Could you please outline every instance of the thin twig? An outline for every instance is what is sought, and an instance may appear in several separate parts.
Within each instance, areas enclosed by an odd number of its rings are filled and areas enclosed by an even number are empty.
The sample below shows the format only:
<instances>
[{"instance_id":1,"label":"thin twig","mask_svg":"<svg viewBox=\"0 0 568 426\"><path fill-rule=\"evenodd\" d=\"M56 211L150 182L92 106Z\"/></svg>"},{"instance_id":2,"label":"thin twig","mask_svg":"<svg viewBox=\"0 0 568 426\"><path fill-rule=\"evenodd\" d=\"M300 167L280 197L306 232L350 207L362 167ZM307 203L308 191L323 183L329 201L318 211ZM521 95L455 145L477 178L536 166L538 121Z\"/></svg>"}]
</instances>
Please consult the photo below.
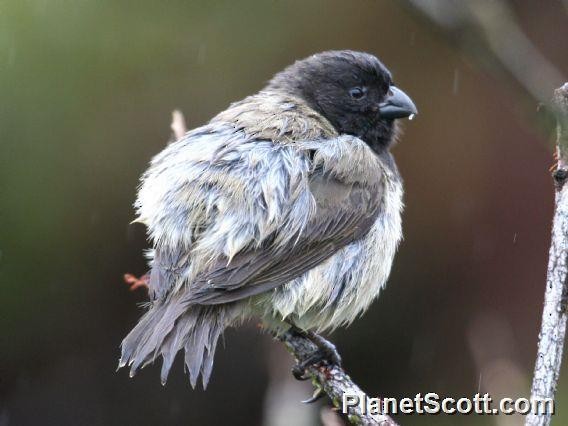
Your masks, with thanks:
<instances>
[{"instance_id":1,"label":"thin twig","mask_svg":"<svg viewBox=\"0 0 568 426\"><path fill-rule=\"evenodd\" d=\"M482 67L500 73L505 73L506 78L500 80L508 85L510 81L516 81L536 102L547 103L551 88L565 80L563 73L540 52L537 47L526 34L515 15L511 2L500 0L488 2L452 0L406 0L413 8L446 33L448 39L480 63Z\"/></svg>"},{"instance_id":2,"label":"thin twig","mask_svg":"<svg viewBox=\"0 0 568 426\"><path fill-rule=\"evenodd\" d=\"M568 82L554 91L553 105L557 116L558 125L557 142L557 166L553 174L556 189L555 204L545 295L540 336L531 392L531 400L554 399L560 371L568 316L567 307L568 245L568 187L565 183L568 176ZM529 426L546 426L550 424L552 413L541 409L539 413L532 413L527 416L525 424Z\"/></svg>"},{"instance_id":3,"label":"thin twig","mask_svg":"<svg viewBox=\"0 0 568 426\"><path fill-rule=\"evenodd\" d=\"M174 140L178 140L182 138L185 134L187 130L186 122L183 113L179 110L174 110L172 113L172 121L170 126L173 133Z\"/></svg>"},{"instance_id":4,"label":"thin twig","mask_svg":"<svg viewBox=\"0 0 568 426\"><path fill-rule=\"evenodd\" d=\"M341 408L342 400L344 394L353 395L360 395L360 398L366 398L365 393L361 389L347 374L341 367L334 365L308 365L306 372L316 389L316 393L323 391L329 397L336 408ZM275 337L283 343L299 364L304 362L309 359L318 349L316 345L308 338L297 333L287 332ZM382 414L374 415L362 412L361 407L358 405L347 407L347 418L352 424L361 425L397 426L397 424L391 417Z\"/></svg>"}]
</instances>

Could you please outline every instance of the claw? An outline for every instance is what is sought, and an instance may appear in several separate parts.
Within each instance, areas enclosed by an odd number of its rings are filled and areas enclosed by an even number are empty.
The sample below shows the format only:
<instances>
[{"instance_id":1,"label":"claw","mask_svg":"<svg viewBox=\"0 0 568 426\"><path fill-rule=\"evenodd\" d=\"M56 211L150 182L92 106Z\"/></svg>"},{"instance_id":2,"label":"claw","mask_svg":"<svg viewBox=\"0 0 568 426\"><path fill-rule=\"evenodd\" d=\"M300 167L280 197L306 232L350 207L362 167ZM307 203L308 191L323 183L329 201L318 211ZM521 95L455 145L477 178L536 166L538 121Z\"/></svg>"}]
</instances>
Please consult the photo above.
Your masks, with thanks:
<instances>
[{"instance_id":1,"label":"claw","mask_svg":"<svg viewBox=\"0 0 568 426\"><path fill-rule=\"evenodd\" d=\"M324 348L320 348L315 352L301 362L293 366L292 371L293 376L298 380L303 381L309 379L309 375L305 372L309 366L315 366L334 365L341 366L341 359L338 354L333 345L328 342L330 346ZM331 346L334 350L332 352L330 349Z\"/></svg>"},{"instance_id":2,"label":"claw","mask_svg":"<svg viewBox=\"0 0 568 426\"><path fill-rule=\"evenodd\" d=\"M303 381L309 379L307 372L309 366L315 367L334 366L341 367L342 361L340 356L336 348L333 344L317 334L311 331L303 330L299 328L292 323L291 322L289 332L302 337L311 341L317 348L314 352L300 362L293 366L292 371L293 376L298 380Z\"/></svg>"},{"instance_id":3,"label":"claw","mask_svg":"<svg viewBox=\"0 0 568 426\"><path fill-rule=\"evenodd\" d=\"M304 381L309 379L309 377L305 372L305 366L304 366L300 364L295 364L292 368L291 372L295 379L300 381Z\"/></svg>"},{"instance_id":4,"label":"claw","mask_svg":"<svg viewBox=\"0 0 568 426\"><path fill-rule=\"evenodd\" d=\"M302 403L307 404L311 404L317 401L325 396L325 394L321 388L317 388L311 398L301 401Z\"/></svg>"}]
</instances>

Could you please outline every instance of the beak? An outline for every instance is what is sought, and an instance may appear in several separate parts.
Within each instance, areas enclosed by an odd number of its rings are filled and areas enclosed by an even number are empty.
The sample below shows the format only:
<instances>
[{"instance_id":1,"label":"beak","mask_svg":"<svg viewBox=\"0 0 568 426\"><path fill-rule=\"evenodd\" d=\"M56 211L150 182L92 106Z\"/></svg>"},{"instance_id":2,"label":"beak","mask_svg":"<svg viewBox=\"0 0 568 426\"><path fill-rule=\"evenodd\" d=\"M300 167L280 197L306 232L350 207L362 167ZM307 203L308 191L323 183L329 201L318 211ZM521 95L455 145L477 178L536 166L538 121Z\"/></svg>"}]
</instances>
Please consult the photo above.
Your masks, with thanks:
<instances>
[{"instance_id":1,"label":"beak","mask_svg":"<svg viewBox=\"0 0 568 426\"><path fill-rule=\"evenodd\" d=\"M417 109L411 98L406 93L394 86L390 86L387 97L383 102L379 104L379 112L382 119L395 119L413 116L418 113Z\"/></svg>"}]
</instances>

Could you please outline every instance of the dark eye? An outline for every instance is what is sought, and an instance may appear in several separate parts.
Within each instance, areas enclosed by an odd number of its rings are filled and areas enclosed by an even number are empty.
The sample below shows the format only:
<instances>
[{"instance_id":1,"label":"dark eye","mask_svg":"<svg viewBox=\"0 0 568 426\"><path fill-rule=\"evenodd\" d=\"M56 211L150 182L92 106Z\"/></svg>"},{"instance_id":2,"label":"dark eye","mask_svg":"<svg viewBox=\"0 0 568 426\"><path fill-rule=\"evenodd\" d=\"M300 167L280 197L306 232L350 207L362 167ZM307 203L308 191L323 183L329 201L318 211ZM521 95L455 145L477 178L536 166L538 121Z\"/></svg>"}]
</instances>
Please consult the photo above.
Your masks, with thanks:
<instances>
[{"instance_id":1,"label":"dark eye","mask_svg":"<svg viewBox=\"0 0 568 426\"><path fill-rule=\"evenodd\" d=\"M365 97L366 93L366 88L362 87L354 87L349 90L349 95L354 99L359 100Z\"/></svg>"}]
</instances>

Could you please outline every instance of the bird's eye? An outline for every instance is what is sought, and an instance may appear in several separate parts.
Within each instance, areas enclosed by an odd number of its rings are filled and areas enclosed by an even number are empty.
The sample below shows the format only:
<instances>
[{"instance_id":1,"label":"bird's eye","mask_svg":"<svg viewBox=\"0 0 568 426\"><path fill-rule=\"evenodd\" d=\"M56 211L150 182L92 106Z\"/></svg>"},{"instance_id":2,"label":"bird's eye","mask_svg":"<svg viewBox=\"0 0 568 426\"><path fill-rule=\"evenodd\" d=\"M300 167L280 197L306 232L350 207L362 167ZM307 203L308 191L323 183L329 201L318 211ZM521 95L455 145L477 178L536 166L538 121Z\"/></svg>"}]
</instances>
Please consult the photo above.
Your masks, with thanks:
<instances>
[{"instance_id":1,"label":"bird's eye","mask_svg":"<svg viewBox=\"0 0 568 426\"><path fill-rule=\"evenodd\" d=\"M366 88L362 87L354 87L349 90L349 95L354 99L359 100L365 97L366 93Z\"/></svg>"}]
</instances>

